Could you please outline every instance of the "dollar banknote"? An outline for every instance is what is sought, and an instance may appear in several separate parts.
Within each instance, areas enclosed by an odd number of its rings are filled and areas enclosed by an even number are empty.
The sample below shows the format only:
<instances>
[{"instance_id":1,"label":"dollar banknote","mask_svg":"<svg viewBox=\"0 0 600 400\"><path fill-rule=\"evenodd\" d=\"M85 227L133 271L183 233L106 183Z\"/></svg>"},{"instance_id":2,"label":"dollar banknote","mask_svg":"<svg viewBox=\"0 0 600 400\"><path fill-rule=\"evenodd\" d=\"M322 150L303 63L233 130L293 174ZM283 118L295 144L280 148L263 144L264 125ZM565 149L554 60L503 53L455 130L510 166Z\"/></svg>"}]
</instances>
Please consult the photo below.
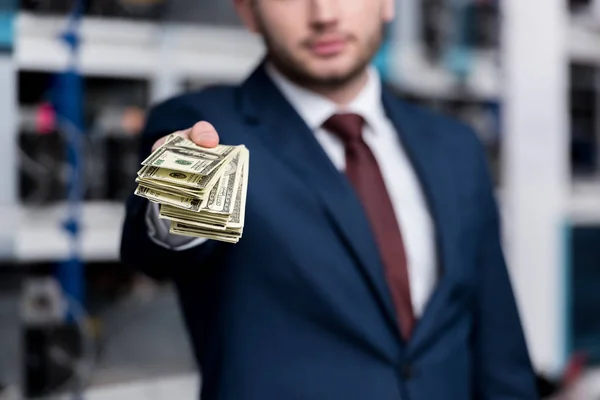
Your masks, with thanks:
<instances>
[{"instance_id":1,"label":"dollar banknote","mask_svg":"<svg viewBox=\"0 0 600 400\"><path fill-rule=\"evenodd\" d=\"M159 204L159 217L170 221L170 234L204 238L232 243L237 243L242 236L244 223L249 169L249 151L244 145L230 146L221 145L210 149L199 147L186 138L176 135L170 135L162 146L157 149L143 162L136 179L138 185L135 194Z\"/></svg>"},{"instance_id":2,"label":"dollar banknote","mask_svg":"<svg viewBox=\"0 0 600 400\"><path fill-rule=\"evenodd\" d=\"M197 212L171 206L163 203L160 208L160 213L159 217L165 219L172 219L174 218L185 219L186 221L204 223L222 227L225 228L232 217L225 215L213 215L205 210L200 210Z\"/></svg>"},{"instance_id":3,"label":"dollar banknote","mask_svg":"<svg viewBox=\"0 0 600 400\"><path fill-rule=\"evenodd\" d=\"M234 203L238 192L237 187L240 182L243 163L242 152L238 152L223 170L223 172L217 184L212 188L206 201L205 209L214 214L219 214L232 215Z\"/></svg>"},{"instance_id":4,"label":"dollar banknote","mask_svg":"<svg viewBox=\"0 0 600 400\"><path fill-rule=\"evenodd\" d=\"M191 191L198 192L202 192L212 187L219 178L219 169L215 169L207 175L203 175L183 172L169 169L150 166L144 166L138 173L138 178L144 181L149 180L159 182L163 182L168 185L185 188Z\"/></svg>"},{"instance_id":5,"label":"dollar banknote","mask_svg":"<svg viewBox=\"0 0 600 400\"><path fill-rule=\"evenodd\" d=\"M232 243L237 243L241 237L237 234L233 233L220 233L214 230L206 229L201 228L187 224L174 221L171 221L170 233L175 234L196 237L204 237L210 239L222 241Z\"/></svg>"},{"instance_id":6,"label":"dollar banknote","mask_svg":"<svg viewBox=\"0 0 600 400\"><path fill-rule=\"evenodd\" d=\"M243 228L245 216L245 209L249 171L249 152L244 148L243 155L244 159L243 161L240 179L241 180L238 184L237 190L237 194L230 221L227 226L227 229L236 230L240 230Z\"/></svg>"},{"instance_id":7,"label":"dollar banknote","mask_svg":"<svg viewBox=\"0 0 600 400\"><path fill-rule=\"evenodd\" d=\"M182 223L188 225L193 226L198 228L215 230L216 231L223 232L227 230L227 224L225 223L221 224L210 221L204 221L204 222L196 220L190 219L183 215L169 215L161 214L160 218Z\"/></svg>"},{"instance_id":8,"label":"dollar banknote","mask_svg":"<svg viewBox=\"0 0 600 400\"><path fill-rule=\"evenodd\" d=\"M220 215L214 216L207 212L206 209L202 209L197 212L180 208L173 207L166 204L160 206L159 217L163 219L178 220L181 222L190 222L190 224L199 223L204 224L208 224L225 229L231 217Z\"/></svg>"},{"instance_id":9,"label":"dollar banknote","mask_svg":"<svg viewBox=\"0 0 600 400\"><path fill-rule=\"evenodd\" d=\"M158 204L168 204L180 208L195 211L199 211L201 206L201 200L174 195L160 191L140 185L138 185L135 194Z\"/></svg>"},{"instance_id":10,"label":"dollar banknote","mask_svg":"<svg viewBox=\"0 0 600 400\"><path fill-rule=\"evenodd\" d=\"M148 188L174 195L184 196L185 197L196 198L202 201L202 196L197 192L192 191L184 188L168 185L158 181L149 180L137 178L136 183Z\"/></svg>"},{"instance_id":11,"label":"dollar banknote","mask_svg":"<svg viewBox=\"0 0 600 400\"><path fill-rule=\"evenodd\" d=\"M180 136L174 136L142 162L142 165L158 167L181 172L202 175L207 175L224 163L231 154L239 149L234 146L230 146L220 145L211 149L200 147L191 141Z\"/></svg>"},{"instance_id":12,"label":"dollar banknote","mask_svg":"<svg viewBox=\"0 0 600 400\"><path fill-rule=\"evenodd\" d=\"M209 226L214 226L211 233L213 239L234 242L242 237L245 211L249 165L249 153L245 148L237 159L232 162L235 166L235 173L230 173L231 177L229 181L224 180L220 188L214 188L215 192L220 190L222 194L216 194L210 201L218 206L216 211L207 206L198 213L194 213L166 206L161 207L161 216L171 219L171 234L187 234L191 236L207 237ZM218 221L214 218L227 216L227 220ZM219 205L218 197L223 198L223 205ZM230 182L234 182L234 186L231 190ZM228 198L232 198L228 205Z\"/></svg>"},{"instance_id":13,"label":"dollar banknote","mask_svg":"<svg viewBox=\"0 0 600 400\"><path fill-rule=\"evenodd\" d=\"M240 154L230 161L229 165L224 171L219 183L213 187L208 197L203 204L199 213L191 213L188 211L169 206L165 206L161 208L161 215L168 217L184 217L196 221L229 221L238 224L243 216L245 201L247 179L243 172L247 169L248 161L248 151L243 149Z\"/></svg>"}]
</instances>

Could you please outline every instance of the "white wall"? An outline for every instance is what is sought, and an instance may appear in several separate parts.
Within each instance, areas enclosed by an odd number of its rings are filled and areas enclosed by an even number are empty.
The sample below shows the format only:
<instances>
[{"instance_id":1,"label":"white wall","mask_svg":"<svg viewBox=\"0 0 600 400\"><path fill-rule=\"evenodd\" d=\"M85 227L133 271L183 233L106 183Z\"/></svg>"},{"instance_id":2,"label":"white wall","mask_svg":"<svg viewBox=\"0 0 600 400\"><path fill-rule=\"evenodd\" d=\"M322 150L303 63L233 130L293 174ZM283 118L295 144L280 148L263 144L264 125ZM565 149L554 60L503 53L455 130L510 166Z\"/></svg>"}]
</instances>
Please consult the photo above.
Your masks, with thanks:
<instances>
[{"instance_id":1,"label":"white wall","mask_svg":"<svg viewBox=\"0 0 600 400\"><path fill-rule=\"evenodd\" d=\"M537 368L550 373L559 372L564 360L565 325L564 316L564 288L563 275L565 247L563 232L566 220L570 181L568 153L569 145L567 90L568 86L567 27L567 12L564 0L505 0L501 2L503 9L503 47L502 58L504 86L504 128L505 136L503 152L504 198L507 216L510 220L505 234L511 239L507 254L533 360Z\"/></svg>"}]
</instances>

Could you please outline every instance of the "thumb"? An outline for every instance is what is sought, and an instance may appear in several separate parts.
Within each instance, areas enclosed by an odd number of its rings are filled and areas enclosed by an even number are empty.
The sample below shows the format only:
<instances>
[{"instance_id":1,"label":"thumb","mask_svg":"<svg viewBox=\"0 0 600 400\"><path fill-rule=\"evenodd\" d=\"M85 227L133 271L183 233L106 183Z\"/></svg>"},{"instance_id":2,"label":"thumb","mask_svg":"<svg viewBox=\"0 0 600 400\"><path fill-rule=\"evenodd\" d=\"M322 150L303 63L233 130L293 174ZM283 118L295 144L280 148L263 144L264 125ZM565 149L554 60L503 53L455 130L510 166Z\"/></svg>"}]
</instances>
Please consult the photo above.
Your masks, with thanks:
<instances>
[{"instance_id":1,"label":"thumb","mask_svg":"<svg viewBox=\"0 0 600 400\"><path fill-rule=\"evenodd\" d=\"M216 130L213 125L205 121L202 121L195 124L190 133L190 139L195 143L200 146L210 148L216 147L219 143L219 136Z\"/></svg>"}]
</instances>

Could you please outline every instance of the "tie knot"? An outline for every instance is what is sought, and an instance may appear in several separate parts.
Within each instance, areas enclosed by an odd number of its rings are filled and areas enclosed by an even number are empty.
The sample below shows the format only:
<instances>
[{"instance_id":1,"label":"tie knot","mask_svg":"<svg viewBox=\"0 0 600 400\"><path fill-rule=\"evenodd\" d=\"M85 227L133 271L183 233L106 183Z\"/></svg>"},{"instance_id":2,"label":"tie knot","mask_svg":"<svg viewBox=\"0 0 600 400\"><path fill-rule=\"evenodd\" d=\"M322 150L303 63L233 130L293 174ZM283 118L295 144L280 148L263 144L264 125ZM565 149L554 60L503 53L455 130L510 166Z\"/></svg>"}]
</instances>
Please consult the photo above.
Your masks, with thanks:
<instances>
[{"instance_id":1,"label":"tie knot","mask_svg":"<svg viewBox=\"0 0 600 400\"><path fill-rule=\"evenodd\" d=\"M361 139L362 135L364 120L359 114L335 114L328 119L323 125L323 127L336 135L346 144Z\"/></svg>"}]
</instances>

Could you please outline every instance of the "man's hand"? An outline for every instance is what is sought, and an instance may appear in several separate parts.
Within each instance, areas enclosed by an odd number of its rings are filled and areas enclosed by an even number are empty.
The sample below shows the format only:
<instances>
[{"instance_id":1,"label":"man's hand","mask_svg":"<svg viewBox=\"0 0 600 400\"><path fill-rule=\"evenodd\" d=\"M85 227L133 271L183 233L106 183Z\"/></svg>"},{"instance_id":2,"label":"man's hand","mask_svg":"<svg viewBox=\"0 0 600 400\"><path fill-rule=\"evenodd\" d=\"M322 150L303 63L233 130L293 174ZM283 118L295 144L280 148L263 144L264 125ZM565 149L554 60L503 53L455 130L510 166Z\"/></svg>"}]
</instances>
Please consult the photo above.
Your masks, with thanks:
<instances>
[{"instance_id":1,"label":"man's hand","mask_svg":"<svg viewBox=\"0 0 600 400\"><path fill-rule=\"evenodd\" d=\"M215 148L219 143L219 136L216 130L209 122L202 121L195 124L191 129L175 132L173 133L191 140L198 145L207 148ZM152 153L165 142L166 136L157 141L152 148Z\"/></svg>"}]
</instances>

